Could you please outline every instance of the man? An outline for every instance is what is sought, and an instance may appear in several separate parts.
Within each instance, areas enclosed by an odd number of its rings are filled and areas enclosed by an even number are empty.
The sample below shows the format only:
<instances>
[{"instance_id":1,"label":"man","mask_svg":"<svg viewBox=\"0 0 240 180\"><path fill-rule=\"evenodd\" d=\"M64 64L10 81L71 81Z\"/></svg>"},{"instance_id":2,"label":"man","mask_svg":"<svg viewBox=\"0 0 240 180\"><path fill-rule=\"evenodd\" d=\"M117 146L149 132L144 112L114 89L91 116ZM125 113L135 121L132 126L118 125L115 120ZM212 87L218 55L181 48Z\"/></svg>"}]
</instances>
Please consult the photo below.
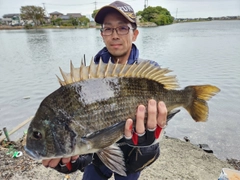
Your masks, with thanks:
<instances>
[{"instance_id":1,"label":"man","mask_svg":"<svg viewBox=\"0 0 240 180\"><path fill-rule=\"evenodd\" d=\"M126 178L115 173L114 174L116 180L134 180L138 179L140 175L140 171L157 159L160 153L159 144L151 145L155 139L159 137L162 128L166 125L167 111L165 104L162 101L157 104L155 100L149 100L148 107L147 109L142 105L138 106L136 114L136 128L132 130L133 122L131 119L127 119L125 126L125 137L117 143L126 145L119 145L124 154L127 173ZM106 64L110 60L114 63L119 63L123 64L125 63L132 64L141 61L139 58L139 52L137 48L133 43L137 38L139 31L137 30L136 17L131 6L121 1L115 1L109 5L101 8L95 16L95 21L102 25L101 31L101 35L106 46L98 52L94 59L95 63L99 63L101 58ZM107 179L112 176L113 172L104 165L98 157L95 155L75 156L70 158L43 160L42 164L46 167L51 167L63 173L68 173L78 170L76 169L84 170L83 180L90 180ZM144 118L146 109L147 110L148 116L146 127L144 126ZM128 145L145 146L138 148ZM156 65L158 63L152 62Z\"/></svg>"}]
</instances>

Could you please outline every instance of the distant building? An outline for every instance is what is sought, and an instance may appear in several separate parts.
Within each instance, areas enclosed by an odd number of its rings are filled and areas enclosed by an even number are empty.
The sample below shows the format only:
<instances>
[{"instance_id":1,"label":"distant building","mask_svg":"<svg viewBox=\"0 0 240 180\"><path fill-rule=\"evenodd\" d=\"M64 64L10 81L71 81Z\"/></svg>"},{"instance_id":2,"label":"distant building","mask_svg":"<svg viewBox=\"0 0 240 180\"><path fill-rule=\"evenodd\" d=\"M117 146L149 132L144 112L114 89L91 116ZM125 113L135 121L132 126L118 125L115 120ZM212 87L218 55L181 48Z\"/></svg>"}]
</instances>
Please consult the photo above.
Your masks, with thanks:
<instances>
[{"instance_id":1,"label":"distant building","mask_svg":"<svg viewBox=\"0 0 240 180\"><path fill-rule=\"evenodd\" d=\"M50 17L50 19L56 19L61 17L59 16L63 16L63 14L57 11L53 11L55 12L49 13Z\"/></svg>"},{"instance_id":2,"label":"distant building","mask_svg":"<svg viewBox=\"0 0 240 180\"><path fill-rule=\"evenodd\" d=\"M237 20L237 16L228 16L228 18L233 20Z\"/></svg>"},{"instance_id":3,"label":"distant building","mask_svg":"<svg viewBox=\"0 0 240 180\"><path fill-rule=\"evenodd\" d=\"M10 18L3 18L2 20L2 24L9 25L11 25L12 19Z\"/></svg>"},{"instance_id":4,"label":"distant building","mask_svg":"<svg viewBox=\"0 0 240 180\"><path fill-rule=\"evenodd\" d=\"M23 20L21 20L21 17L19 13L14 13L12 14L7 14L3 15L2 23L8 25L16 26L17 25L21 25L23 24Z\"/></svg>"},{"instance_id":5,"label":"distant building","mask_svg":"<svg viewBox=\"0 0 240 180\"><path fill-rule=\"evenodd\" d=\"M3 15L3 18L13 18L15 16L20 16L20 14L18 13L14 13L12 14L7 14Z\"/></svg>"},{"instance_id":6,"label":"distant building","mask_svg":"<svg viewBox=\"0 0 240 180\"><path fill-rule=\"evenodd\" d=\"M78 18L82 17L81 13L67 13L67 17L68 16L72 18Z\"/></svg>"},{"instance_id":7,"label":"distant building","mask_svg":"<svg viewBox=\"0 0 240 180\"><path fill-rule=\"evenodd\" d=\"M51 21L50 17L46 16L44 16L44 19L45 23L49 24Z\"/></svg>"},{"instance_id":8,"label":"distant building","mask_svg":"<svg viewBox=\"0 0 240 180\"><path fill-rule=\"evenodd\" d=\"M63 15L61 16L57 17L61 19L64 21L70 20L71 17L67 15Z\"/></svg>"},{"instance_id":9,"label":"distant building","mask_svg":"<svg viewBox=\"0 0 240 180\"><path fill-rule=\"evenodd\" d=\"M67 15L62 15L57 18L59 18L63 21L61 22L69 22L69 19L70 21L73 17L73 19L77 19L81 17L82 17L81 13L67 13Z\"/></svg>"}]
</instances>

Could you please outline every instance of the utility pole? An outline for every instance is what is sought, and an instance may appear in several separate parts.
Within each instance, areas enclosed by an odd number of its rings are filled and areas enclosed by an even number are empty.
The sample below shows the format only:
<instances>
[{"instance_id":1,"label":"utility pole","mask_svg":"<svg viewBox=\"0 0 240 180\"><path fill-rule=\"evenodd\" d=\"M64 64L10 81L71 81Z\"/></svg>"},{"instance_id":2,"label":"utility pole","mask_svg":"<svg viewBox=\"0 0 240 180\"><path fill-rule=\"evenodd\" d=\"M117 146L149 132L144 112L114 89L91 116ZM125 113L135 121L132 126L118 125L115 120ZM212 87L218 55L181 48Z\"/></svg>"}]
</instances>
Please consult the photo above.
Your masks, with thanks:
<instances>
[{"instance_id":1,"label":"utility pole","mask_svg":"<svg viewBox=\"0 0 240 180\"><path fill-rule=\"evenodd\" d=\"M175 19L177 20L178 8L176 10L176 18Z\"/></svg>"},{"instance_id":2,"label":"utility pole","mask_svg":"<svg viewBox=\"0 0 240 180\"><path fill-rule=\"evenodd\" d=\"M144 0L144 9L148 7L148 0Z\"/></svg>"},{"instance_id":3,"label":"utility pole","mask_svg":"<svg viewBox=\"0 0 240 180\"><path fill-rule=\"evenodd\" d=\"M43 8L45 12L46 11L45 8L45 3L41 3L43 4Z\"/></svg>"},{"instance_id":4,"label":"utility pole","mask_svg":"<svg viewBox=\"0 0 240 180\"><path fill-rule=\"evenodd\" d=\"M97 10L97 2L96 1L94 2L95 6L95 10Z\"/></svg>"},{"instance_id":5,"label":"utility pole","mask_svg":"<svg viewBox=\"0 0 240 180\"><path fill-rule=\"evenodd\" d=\"M46 15L47 17L48 15L48 13L45 7L45 3L41 3L43 4L43 8Z\"/></svg>"}]
</instances>

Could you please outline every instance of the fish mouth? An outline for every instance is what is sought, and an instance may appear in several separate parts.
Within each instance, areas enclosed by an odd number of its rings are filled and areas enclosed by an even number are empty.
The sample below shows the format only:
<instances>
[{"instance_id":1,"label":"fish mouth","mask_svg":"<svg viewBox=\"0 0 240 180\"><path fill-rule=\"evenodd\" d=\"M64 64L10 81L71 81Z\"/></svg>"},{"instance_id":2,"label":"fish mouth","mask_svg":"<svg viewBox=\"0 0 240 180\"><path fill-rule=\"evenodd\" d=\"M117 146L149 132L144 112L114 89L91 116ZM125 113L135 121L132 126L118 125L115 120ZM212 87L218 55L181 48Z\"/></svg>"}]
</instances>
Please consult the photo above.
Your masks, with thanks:
<instances>
[{"instance_id":1,"label":"fish mouth","mask_svg":"<svg viewBox=\"0 0 240 180\"><path fill-rule=\"evenodd\" d=\"M43 158L41 156L37 151L33 151L29 150L25 145L24 147L25 151L31 158L35 160L39 160Z\"/></svg>"}]
</instances>

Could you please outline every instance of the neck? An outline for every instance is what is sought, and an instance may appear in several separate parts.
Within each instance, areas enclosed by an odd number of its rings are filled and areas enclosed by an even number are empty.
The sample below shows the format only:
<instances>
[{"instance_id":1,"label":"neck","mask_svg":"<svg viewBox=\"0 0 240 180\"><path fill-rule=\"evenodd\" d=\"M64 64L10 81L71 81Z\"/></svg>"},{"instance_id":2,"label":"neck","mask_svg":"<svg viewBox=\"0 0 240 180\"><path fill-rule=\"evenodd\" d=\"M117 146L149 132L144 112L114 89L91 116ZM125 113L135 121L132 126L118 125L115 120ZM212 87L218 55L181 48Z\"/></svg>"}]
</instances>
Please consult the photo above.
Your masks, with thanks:
<instances>
[{"instance_id":1,"label":"neck","mask_svg":"<svg viewBox=\"0 0 240 180\"><path fill-rule=\"evenodd\" d=\"M117 57L113 57L114 63L123 64L127 63L128 59L129 58Z\"/></svg>"},{"instance_id":2,"label":"neck","mask_svg":"<svg viewBox=\"0 0 240 180\"><path fill-rule=\"evenodd\" d=\"M112 56L112 57L114 61L114 63L122 64L126 64L128 61L131 51L131 48L128 52L121 56Z\"/></svg>"}]
</instances>

